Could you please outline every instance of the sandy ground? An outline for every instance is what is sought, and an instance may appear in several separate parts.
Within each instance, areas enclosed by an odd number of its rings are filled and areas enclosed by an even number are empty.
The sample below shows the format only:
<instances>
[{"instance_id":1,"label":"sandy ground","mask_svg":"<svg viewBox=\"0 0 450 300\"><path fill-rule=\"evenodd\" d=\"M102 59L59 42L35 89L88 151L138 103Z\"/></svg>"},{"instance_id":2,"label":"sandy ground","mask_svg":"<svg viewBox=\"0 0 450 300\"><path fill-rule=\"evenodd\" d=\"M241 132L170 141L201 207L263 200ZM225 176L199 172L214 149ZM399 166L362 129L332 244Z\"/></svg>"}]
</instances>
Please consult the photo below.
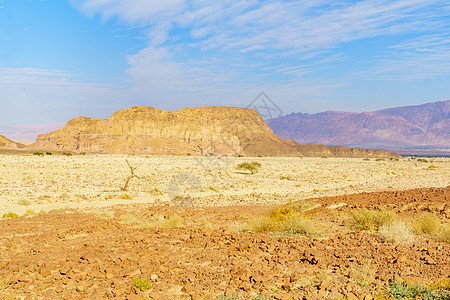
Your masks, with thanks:
<instances>
[{"instance_id":1,"label":"sandy ground","mask_svg":"<svg viewBox=\"0 0 450 300\"><path fill-rule=\"evenodd\" d=\"M271 204L281 204L291 200L299 200L313 197L332 196L364 192L371 192L387 190L406 190L419 187L444 187L450 184L450 158L419 159L405 158L399 160L346 158L238 158L114 155L75 155L71 156L53 155L40 156L0 154L0 215L11 211L23 215L27 210L44 211L61 208L82 208L111 206L115 204L148 203L159 204L182 198L197 206L213 206ZM236 169L237 163L258 161L262 165L258 173L254 174ZM120 190L131 173L127 161L136 168L134 172L138 177L131 178L127 191Z\"/></svg>"},{"instance_id":2,"label":"sandy ground","mask_svg":"<svg viewBox=\"0 0 450 300\"><path fill-rule=\"evenodd\" d=\"M0 299L281 299L389 299L399 288L395 283L419 285L425 289L421 295L430 299L448 299L450 292L450 273L449 223L450 211L449 158L387 160L330 158L226 158L107 155L52 155L44 156L0 154L0 217L12 211L21 217L0 218ZM297 217L293 226L308 226L307 235L285 236L274 230L259 232L258 225L268 212L291 201L304 208L301 218ZM397 224L403 224L407 230L390 228L387 232L355 229L351 224L352 215L359 207L394 212ZM415 221L430 214L437 219L434 232L411 234ZM238 163L258 161L262 165L256 174L236 169ZM136 279L145 281L148 286L140 291ZM402 242L389 241L389 234L402 238ZM125 182L132 175L129 165L134 172L127 189L123 190Z\"/></svg>"}]
</instances>

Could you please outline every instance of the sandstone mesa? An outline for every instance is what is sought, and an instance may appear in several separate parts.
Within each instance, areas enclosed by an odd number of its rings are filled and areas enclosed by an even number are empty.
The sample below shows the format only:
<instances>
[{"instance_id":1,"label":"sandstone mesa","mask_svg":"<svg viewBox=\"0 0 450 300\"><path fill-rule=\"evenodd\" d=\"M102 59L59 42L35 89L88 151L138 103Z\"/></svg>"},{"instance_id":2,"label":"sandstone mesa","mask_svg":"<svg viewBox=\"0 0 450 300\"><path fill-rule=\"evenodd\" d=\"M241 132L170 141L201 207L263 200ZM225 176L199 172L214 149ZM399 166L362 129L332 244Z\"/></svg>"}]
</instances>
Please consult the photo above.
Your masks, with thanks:
<instances>
[{"instance_id":1,"label":"sandstone mesa","mask_svg":"<svg viewBox=\"0 0 450 300\"><path fill-rule=\"evenodd\" d=\"M118 111L108 118L103 120L97 118L79 117L69 121L65 127L50 133L39 135L35 144L30 145L28 149L37 149L51 151L64 151L94 153L125 154L192 155L239 156L318 156L341 157L396 157L396 154L381 150L373 150L336 146L314 145L302 145L290 140L286 140L276 136L255 110L243 108L210 106L205 107L185 108L175 111L165 111L151 107L136 106Z\"/></svg>"}]
</instances>

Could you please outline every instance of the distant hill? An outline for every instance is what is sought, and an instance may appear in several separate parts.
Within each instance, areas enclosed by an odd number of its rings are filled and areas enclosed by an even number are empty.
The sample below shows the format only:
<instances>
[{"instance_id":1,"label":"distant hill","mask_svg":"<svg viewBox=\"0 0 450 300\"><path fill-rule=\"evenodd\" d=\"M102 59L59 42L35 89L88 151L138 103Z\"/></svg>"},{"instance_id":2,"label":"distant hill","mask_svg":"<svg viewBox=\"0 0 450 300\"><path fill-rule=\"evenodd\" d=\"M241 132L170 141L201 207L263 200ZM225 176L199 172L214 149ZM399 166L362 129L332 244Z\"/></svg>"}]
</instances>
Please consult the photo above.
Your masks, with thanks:
<instances>
[{"instance_id":1,"label":"distant hill","mask_svg":"<svg viewBox=\"0 0 450 300\"><path fill-rule=\"evenodd\" d=\"M10 140L4 136L0 135L0 149L23 149L26 147L23 144L14 142Z\"/></svg>"},{"instance_id":2,"label":"distant hill","mask_svg":"<svg viewBox=\"0 0 450 300\"><path fill-rule=\"evenodd\" d=\"M351 157L393 157L397 156L386 151L375 151L363 149L340 147L329 147L322 145L301 145L291 140L285 140L275 135L255 110L243 108L210 106L206 107L186 108L176 111L165 111L150 107L137 106L121 110L104 120L95 118L79 117L69 121L65 127L47 134L39 135L35 144L29 145L29 149L54 150L93 153L124 153L147 154L199 155L258 156L318 156Z\"/></svg>"},{"instance_id":3,"label":"distant hill","mask_svg":"<svg viewBox=\"0 0 450 300\"><path fill-rule=\"evenodd\" d=\"M310 144L341 145L351 147L390 149L443 150L450 150L450 123L449 114L450 100L414 106L408 106L384 109L378 111L357 113L329 111L315 114L295 113L265 121L275 134L283 138L288 138L303 144Z\"/></svg>"}]
</instances>

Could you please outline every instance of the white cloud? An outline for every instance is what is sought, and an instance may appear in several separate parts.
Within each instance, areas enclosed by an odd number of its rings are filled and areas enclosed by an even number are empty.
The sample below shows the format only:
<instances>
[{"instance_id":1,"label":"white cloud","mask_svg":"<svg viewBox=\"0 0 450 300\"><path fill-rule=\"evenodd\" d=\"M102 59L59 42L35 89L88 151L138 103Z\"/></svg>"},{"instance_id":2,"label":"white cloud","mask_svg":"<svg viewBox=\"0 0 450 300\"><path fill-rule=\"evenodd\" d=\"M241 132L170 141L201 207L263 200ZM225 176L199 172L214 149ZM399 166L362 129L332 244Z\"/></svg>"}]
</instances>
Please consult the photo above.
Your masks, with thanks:
<instances>
[{"instance_id":1,"label":"white cloud","mask_svg":"<svg viewBox=\"0 0 450 300\"><path fill-rule=\"evenodd\" d=\"M391 53L386 57L382 57L376 67L366 71L367 76L373 79L386 80L398 80L403 81L407 80L428 79L437 78L441 76L450 74L450 40L446 37L450 36L450 31L446 32L422 36L405 41L391 47Z\"/></svg>"},{"instance_id":2,"label":"white cloud","mask_svg":"<svg viewBox=\"0 0 450 300\"><path fill-rule=\"evenodd\" d=\"M353 41L382 37L396 37L397 47L393 48L383 45L386 55L378 64L377 68L361 72L392 79L408 77L412 78L441 76L448 73L448 45L436 43L440 40L447 40L445 35L435 36L436 44L426 41L427 47L417 47L430 33L448 28L449 6L437 0L382 0L338 1L313 0L309 1L205 0L92 0L78 1L72 0L73 5L88 15L101 14L105 19L116 18L133 26L147 27L149 41L147 47L127 57L131 87L129 91L134 99L147 99L163 108L179 100L183 105L214 104L243 105L261 90L271 92L282 101L307 100L314 105L327 98L333 90L348 84L344 81L352 77L327 80L314 75L317 70L325 68L338 57L345 59L338 55L345 50L331 51ZM407 35L418 36L416 45L403 42ZM330 53L329 58L324 58L324 53Z\"/></svg>"},{"instance_id":3,"label":"white cloud","mask_svg":"<svg viewBox=\"0 0 450 300\"><path fill-rule=\"evenodd\" d=\"M75 79L74 75L59 71L30 68L0 68L0 104L2 108L0 111L0 126L6 126L9 124L18 124L37 123L52 115L52 119L61 120L66 120L70 117L76 117L72 114L77 114L88 113L82 109L88 107L95 107L97 103L108 103L113 107L117 107L117 102L123 94L121 89L108 85L82 82Z\"/></svg>"}]
</instances>

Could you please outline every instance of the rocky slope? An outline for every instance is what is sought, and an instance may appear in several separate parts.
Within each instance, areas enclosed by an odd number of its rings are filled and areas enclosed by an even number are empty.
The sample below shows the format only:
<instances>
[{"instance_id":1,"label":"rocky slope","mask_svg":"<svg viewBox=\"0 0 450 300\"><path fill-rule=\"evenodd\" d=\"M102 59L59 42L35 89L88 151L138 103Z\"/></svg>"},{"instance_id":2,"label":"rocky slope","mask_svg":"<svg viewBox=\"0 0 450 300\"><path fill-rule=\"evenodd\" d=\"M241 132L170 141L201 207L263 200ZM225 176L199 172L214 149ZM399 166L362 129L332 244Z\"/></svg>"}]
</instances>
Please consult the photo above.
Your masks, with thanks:
<instances>
[{"instance_id":1,"label":"rocky slope","mask_svg":"<svg viewBox=\"0 0 450 300\"><path fill-rule=\"evenodd\" d=\"M65 127L49 134L39 135L36 142L31 148L38 149L93 153L113 153L199 155L290 156L385 157L389 157L394 155L385 151L375 151L363 149L353 149L342 147L329 147L321 145L301 145L290 140L284 140L275 135L255 110L242 108L226 107L208 107L184 108L178 111L165 111L150 107L135 106L115 113L110 117L104 120L95 118L79 117L69 121Z\"/></svg>"},{"instance_id":2,"label":"rocky slope","mask_svg":"<svg viewBox=\"0 0 450 300\"><path fill-rule=\"evenodd\" d=\"M268 125L272 128L275 134L283 138L289 138L299 143L317 143L329 145L341 145L355 147L380 147L384 149L419 148L450 148L450 121L449 116L450 100L440 102L428 103L423 105L392 108L371 112L355 113L330 111L321 113L313 114L294 113L267 121Z\"/></svg>"},{"instance_id":3,"label":"rocky slope","mask_svg":"<svg viewBox=\"0 0 450 300\"><path fill-rule=\"evenodd\" d=\"M22 149L26 146L20 143L17 143L10 140L4 136L0 135L0 149Z\"/></svg>"},{"instance_id":4,"label":"rocky slope","mask_svg":"<svg viewBox=\"0 0 450 300\"><path fill-rule=\"evenodd\" d=\"M376 233L355 231L344 225L347 216L358 207L396 211L401 219L410 222L425 212L432 213L444 222L448 214L449 188L432 188L398 192L366 193L346 196L311 199L306 203L317 203L316 208L308 211L308 220L322 231L323 238L301 237L279 237L269 232L256 233L237 229L237 224L247 224L276 207L260 206L201 207L155 206L149 204L116 206L107 211L98 211L62 213L58 211L34 216L0 220L0 259L0 299L104 299L108 298L127 299L376 299L393 299L396 290L389 284L409 282L413 288L419 285L428 291L414 299L449 299L450 244L431 239L428 235L414 236L410 243L392 244ZM142 291L132 282L139 278L145 279L148 289ZM169 223L170 218L186 222Z\"/></svg>"}]
</instances>

